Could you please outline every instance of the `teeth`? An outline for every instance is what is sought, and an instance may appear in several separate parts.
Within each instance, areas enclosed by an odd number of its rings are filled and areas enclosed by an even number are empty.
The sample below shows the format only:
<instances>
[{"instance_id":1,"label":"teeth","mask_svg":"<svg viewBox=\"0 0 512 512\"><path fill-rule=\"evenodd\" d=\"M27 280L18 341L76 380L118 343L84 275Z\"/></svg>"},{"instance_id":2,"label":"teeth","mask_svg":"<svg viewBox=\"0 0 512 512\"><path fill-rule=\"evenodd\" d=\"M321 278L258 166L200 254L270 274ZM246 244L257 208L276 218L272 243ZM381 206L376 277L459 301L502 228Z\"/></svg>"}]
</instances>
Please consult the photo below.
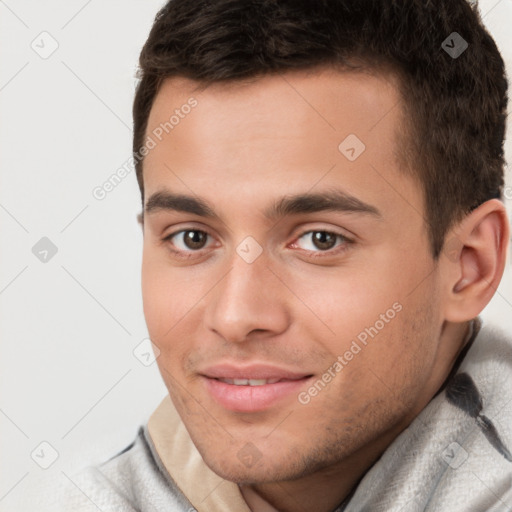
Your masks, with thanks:
<instances>
[{"instance_id":1,"label":"teeth","mask_svg":"<svg viewBox=\"0 0 512 512\"><path fill-rule=\"evenodd\" d=\"M220 381L229 384L241 386L244 385L255 386L259 386L267 384L272 384L277 382L281 379L227 379L221 378Z\"/></svg>"}]
</instances>

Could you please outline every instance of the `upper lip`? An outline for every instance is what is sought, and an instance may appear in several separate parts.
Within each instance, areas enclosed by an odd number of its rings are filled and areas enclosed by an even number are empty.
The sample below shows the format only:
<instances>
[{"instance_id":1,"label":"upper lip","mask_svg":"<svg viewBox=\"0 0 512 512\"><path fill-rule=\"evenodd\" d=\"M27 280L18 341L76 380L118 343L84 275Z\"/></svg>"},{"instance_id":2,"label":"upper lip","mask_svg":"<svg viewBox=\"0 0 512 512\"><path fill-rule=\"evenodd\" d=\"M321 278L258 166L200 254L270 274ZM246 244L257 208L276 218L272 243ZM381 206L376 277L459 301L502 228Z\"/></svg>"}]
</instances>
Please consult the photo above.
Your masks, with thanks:
<instances>
[{"instance_id":1,"label":"upper lip","mask_svg":"<svg viewBox=\"0 0 512 512\"><path fill-rule=\"evenodd\" d=\"M239 364L229 363L225 363L208 367L200 372L204 376L217 379L221 378L228 379L280 379L295 380L310 376L310 373L293 371L271 365L261 364L254 364L243 366Z\"/></svg>"}]
</instances>

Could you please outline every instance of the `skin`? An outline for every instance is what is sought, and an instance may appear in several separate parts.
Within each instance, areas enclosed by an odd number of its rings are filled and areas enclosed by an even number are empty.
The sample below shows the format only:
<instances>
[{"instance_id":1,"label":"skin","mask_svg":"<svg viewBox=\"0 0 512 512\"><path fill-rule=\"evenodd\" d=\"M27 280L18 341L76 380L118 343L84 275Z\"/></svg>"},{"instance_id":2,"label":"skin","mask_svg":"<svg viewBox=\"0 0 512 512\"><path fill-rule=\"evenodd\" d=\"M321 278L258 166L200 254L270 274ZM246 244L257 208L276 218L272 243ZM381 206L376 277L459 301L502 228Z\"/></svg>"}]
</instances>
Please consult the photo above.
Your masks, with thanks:
<instances>
[{"instance_id":1,"label":"skin","mask_svg":"<svg viewBox=\"0 0 512 512\"><path fill-rule=\"evenodd\" d=\"M329 511L336 507L395 438L429 402L442 385L463 345L470 319L475 318L491 298L503 272L508 231L506 212L499 200L488 201L451 229L451 256L433 260L428 241L421 184L396 162L402 107L393 76L322 69L312 72L296 71L249 81L198 88L198 83L178 77L165 80L156 98L148 121L148 135L192 96L198 103L146 156L144 164L145 201L159 191L190 195L206 201L219 218L160 208L145 213L142 279L144 311L151 340L160 348L159 368L173 402L206 464L221 477L238 483L253 512L272 510L291 512L306 510ZM199 374L207 366L224 361L270 363L320 378L365 328L371 326L397 302L402 308L309 404L300 404L295 393L262 412L244 413L225 410L209 395ZM361 212L320 211L269 219L262 213L283 195L334 190L343 190L379 210L379 216ZM337 148L348 134L356 134L367 148L354 162L349 161ZM247 263L235 249L249 235L263 248L255 262ZM182 229L208 232L202 248L186 246L182 234L163 240ZM332 249L316 246L309 231L339 234ZM243 464L236 454L250 441L260 457L250 468Z\"/></svg>"}]
</instances>

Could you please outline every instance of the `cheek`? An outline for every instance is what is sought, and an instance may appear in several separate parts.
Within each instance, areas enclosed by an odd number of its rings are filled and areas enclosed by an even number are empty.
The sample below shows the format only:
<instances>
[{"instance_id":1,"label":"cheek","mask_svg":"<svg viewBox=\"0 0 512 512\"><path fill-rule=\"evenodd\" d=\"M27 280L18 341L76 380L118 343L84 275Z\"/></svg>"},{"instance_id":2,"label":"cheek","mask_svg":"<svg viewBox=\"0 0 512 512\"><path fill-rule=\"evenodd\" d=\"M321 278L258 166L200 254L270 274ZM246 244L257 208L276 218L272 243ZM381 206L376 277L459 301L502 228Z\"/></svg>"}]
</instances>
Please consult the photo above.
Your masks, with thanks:
<instances>
[{"instance_id":1,"label":"cheek","mask_svg":"<svg viewBox=\"0 0 512 512\"><path fill-rule=\"evenodd\" d=\"M176 280L171 278L173 273L163 267L156 262L150 262L150 258L144 258L142 269L142 290L144 314L150 339L158 348L160 352L156 361L163 379L169 391L174 390L180 362L186 349L184 343L189 337L183 331L184 323L178 320L186 315L186 301L181 290L176 290Z\"/></svg>"},{"instance_id":2,"label":"cheek","mask_svg":"<svg viewBox=\"0 0 512 512\"><path fill-rule=\"evenodd\" d=\"M142 293L144 314L150 335L154 342L163 334L165 316L163 312L173 307L171 302L172 296L169 292L169 287L162 277L157 265L148 258L145 253L143 260L142 269Z\"/></svg>"},{"instance_id":3,"label":"cheek","mask_svg":"<svg viewBox=\"0 0 512 512\"><path fill-rule=\"evenodd\" d=\"M325 349L328 359L346 355L348 368L345 374L355 372L352 377L364 382L366 374L372 377L372 383L376 377L372 374L383 375L392 384L409 372L412 367L427 366L434 355L428 341L435 333L431 333L433 316L432 308L436 293L425 277L431 269L419 265L415 268L391 264L395 259L390 256L379 263L359 268L355 265L329 274L319 272L294 281L293 286L299 297L304 297L306 305L314 314L294 315L301 325L301 331Z\"/></svg>"},{"instance_id":4,"label":"cheek","mask_svg":"<svg viewBox=\"0 0 512 512\"><path fill-rule=\"evenodd\" d=\"M177 374L184 365L189 353L194 350L194 341L197 337L195 332L200 324L204 310L205 302L201 300L205 295L208 288L208 281L199 275L193 276L190 268L171 267L165 255L149 249L144 251L142 266L142 293L144 314L149 335L152 341L160 349L160 355L157 360L163 379L169 384L170 375Z\"/></svg>"},{"instance_id":5,"label":"cheek","mask_svg":"<svg viewBox=\"0 0 512 512\"><path fill-rule=\"evenodd\" d=\"M143 254L142 271L142 293L144 314L149 333L154 342L163 341L175 324L186 312L188 302L187 289L183 282L175 274L162 257L149 249L145 249Z\"/></svg>"},{"instance_id":6,"label":"cheek","mask_svg":"<svg viewBox=\"0 0 512 512\"><path fill-rule=\"evenodd\" d=\"M390 399L400 402L397 406L405 406L409 408L431 374L437 350L436 340L438 336L436 317L437 308L434 289L428 286L429 290L424 290L419 294L402 295L390 309L385 309L365 325L356 338L362 348L359 361L361 377L365 376L377 387L367 392L382 395L385 400ZM424 297L430 298L427 303ZM361 338L365 343L359 342Z\"/></svg>"},{"instance_id":7,"label":"cheek","mask_svg":"<svg viewBox=\"0 0 512 512\"><path fill-rule=\"evenodd\" d=\"M346 339L354 337L359 333L380 319L380 315L391 309L389 316L394 317L396 312L392 309L395 302L400 301L400 291L390 275L383 277L383 271L377 271L375 267L371 268L358 270L353 268L341 269L331 273L319 272L295 280L293 287L298 297L303 298L306 306L313 312L318 324L322 323L329 327L330 335L327 339ZM315 319L312 315L302 316L302 322L307 318Z\"/></svg>"}]
</instances>

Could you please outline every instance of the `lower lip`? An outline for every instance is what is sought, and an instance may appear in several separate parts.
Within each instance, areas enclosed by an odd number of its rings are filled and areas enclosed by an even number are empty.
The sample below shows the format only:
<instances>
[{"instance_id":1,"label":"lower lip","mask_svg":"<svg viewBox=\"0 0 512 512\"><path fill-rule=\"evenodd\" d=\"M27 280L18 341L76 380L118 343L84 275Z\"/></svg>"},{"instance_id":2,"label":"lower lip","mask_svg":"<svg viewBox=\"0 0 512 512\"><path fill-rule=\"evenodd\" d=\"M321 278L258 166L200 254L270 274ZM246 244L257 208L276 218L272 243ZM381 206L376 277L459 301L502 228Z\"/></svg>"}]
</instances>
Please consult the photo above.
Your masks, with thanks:
<instances>
[{"instance_id":1,"label":"lower lip","mask_svg":"<svg viewBox=\"0 0 512 512\"><path fill-rule=\"evenodd\" d=\"M280 400L293 394L298 395L299 391L311 377L306 377L297 380L280 382L258 386L252 386L246 385L240 386L225 383L213 378L202 377L205 382L207 390L216 401L225 408L237 412L258 412L266 409Z\"/></svg>"}]
</instances>

